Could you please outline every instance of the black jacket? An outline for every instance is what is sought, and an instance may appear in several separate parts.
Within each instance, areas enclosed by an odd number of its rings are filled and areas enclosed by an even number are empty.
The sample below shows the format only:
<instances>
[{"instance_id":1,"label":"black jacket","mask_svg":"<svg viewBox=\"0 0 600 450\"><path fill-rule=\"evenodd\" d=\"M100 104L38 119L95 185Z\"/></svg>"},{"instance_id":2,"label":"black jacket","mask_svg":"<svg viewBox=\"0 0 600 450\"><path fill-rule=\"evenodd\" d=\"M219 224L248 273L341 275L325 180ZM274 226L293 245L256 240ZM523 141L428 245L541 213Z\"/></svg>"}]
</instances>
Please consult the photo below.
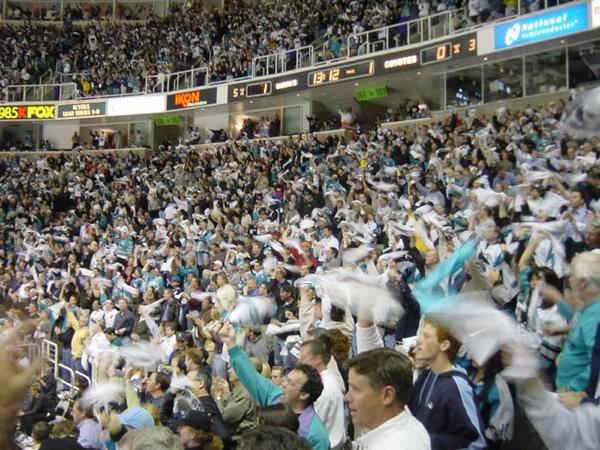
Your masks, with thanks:
<instances>
[{"instance_id":1,"label":"black jacket","mask_svg":"<svg viewBox=\"0 0 600 450\"><path fill-rule=\"evenodd\" d=\"M85 448L79 445L75 439L69 438L50 438L43 441L41 445L39 450L85 450Z\"/></svg>"},{"instance_id":2,"label":"black jacket","mask_svg":"<svg viewBox=\"0 0 600 450\"><path fill-rule=\"evenodd\" d=\"M191 409L209 414L212 422L212 432L223 440L226 449L231 448L232 442L228 432L221 413L215 401L211 396L195 397L190 402L186 396L191 397L187 391L184 391L177 396L172 393L166 394L160 410L159 419L163 426L167 426L176 432L181 420L186 413ZM181 416L178 418L174 417L174 412L176 406Z\"/></svg>"}]
</instances>

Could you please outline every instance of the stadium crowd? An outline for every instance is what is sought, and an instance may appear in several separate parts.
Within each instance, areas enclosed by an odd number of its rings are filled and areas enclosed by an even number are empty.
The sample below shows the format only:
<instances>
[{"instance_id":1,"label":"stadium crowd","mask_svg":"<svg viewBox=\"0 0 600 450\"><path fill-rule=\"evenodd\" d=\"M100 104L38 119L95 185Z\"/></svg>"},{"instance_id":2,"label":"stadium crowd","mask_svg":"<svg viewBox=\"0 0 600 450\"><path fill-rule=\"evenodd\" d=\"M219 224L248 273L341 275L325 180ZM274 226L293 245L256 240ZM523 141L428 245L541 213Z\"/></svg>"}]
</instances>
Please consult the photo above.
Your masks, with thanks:
<instances>
[{"instance_id":1,"label":"stadium crowd","mask_svg":"<svg viewBox=\"0 0 600 450\"><path fill-rule=\"evenodd\" d=\"M207 81L227 80L251 75L253 58L260 55L278 54L317 42L323 42L324 46L318 46L318 60L327 60L359 52L359 45L347 48L348 38L361 32L453 9L465 9L464 20L456 25L463 27L515 14L518 3L514 0L468 0L418 0L318 1L310 2L277 0L269 2L257 2L251 9L241 0L227 0L223 9L217 9L199 1L173 4L173 12L162 18L144 9L130 7L122 13L123 21L104 20L110 12L94 6L89 10L72 6L66 11L64 24L34 22L41 11L24 11L20 5L8 10L8 18L23 20L15 24L10 20L0 23L0 87L41 83L41 76L52 70L61 82L76 82L80 96L89 96L163 90L168 87L167 74L207 66L208 70L194 73L193 85L202 85ZM521 3L523 12L537 10L546 4L536 0ZM43 17L56 17L56 11L48 8ZM88 20L84 27L77 25L79 20ZM295 56L290 54L289 63L295 63Z\"/></svg>"},{"instance_id":2,"label":"stadium crowd","mask_svg":"<svg viewBox=\"0 0 600 450\"><path fill-rule=\"evenodd\" d=\"M21 2L17 4L8 3L6 12L5 19L11 21L59 21L61 17L58 5L49 3L41 6L26 5ZM65 23L70 23L80 21L94 21L107 20L113 18L112 2L105 5L90 3L86 5L78 4L65 4L63 14L63 19ZM134 21L145 20L151 14L151 9L146 5L138 4L119 6L116 11L116 19L127 21Z\"/></svg>"},{"instance_id":3,"label":"stadium crowd","mask_svg":"<svg viewBox=\"0 0 600 450\"><path fill-rule=\"evenodd\" d=\"M513 112L501 107L493 117L453 115L440 123L359 133L347 142L333 137L321 142L309 133L300 139L226 141L200 153L182 144L144 160L134 155L91 157L78 153L49 159L3 159L0 168L2 211L0 218L0 332L5 350L0 357L2 412L0 436L20 448L238 449L275 448L359 449L562 448L595 449L600 445L597 398L600 338L600 181L598 137L577 141L558 127L564 104L551 102L546 107ZM46 359L44 374L19 343L45 340L56 342L61 369ZM457 294L456 307L445 314L430 308ZM80 392L72 396L58 378L76 385ZM523 344L502 347L504 333ZM73 375L65 367L93 379Z\"/></svg>"}]
</instances>

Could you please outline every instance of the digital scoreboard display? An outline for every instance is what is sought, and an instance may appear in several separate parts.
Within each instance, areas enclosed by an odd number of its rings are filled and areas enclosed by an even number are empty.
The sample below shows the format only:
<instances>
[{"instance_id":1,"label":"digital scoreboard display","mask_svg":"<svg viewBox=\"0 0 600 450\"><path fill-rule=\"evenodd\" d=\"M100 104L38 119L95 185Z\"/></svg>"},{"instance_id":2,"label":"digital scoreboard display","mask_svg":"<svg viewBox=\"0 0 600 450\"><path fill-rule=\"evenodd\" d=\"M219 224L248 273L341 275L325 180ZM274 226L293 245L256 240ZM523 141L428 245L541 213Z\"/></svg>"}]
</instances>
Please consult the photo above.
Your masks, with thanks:
<instances>
[{"instance_id":1,"label":"digital scoreboard display","mask_svg":"<svg viewBox=\"0 0 600 450\"><path fill-rule=\"evenodd\" d=\"M248 98L272 95L272 81L264 81L266 82L250 83L243 86L239 86L232 89L232 98Z\"/></svg>"},{"instance_id":2,"label":"digital scoreboard display","mask_svg":"<svg viewBox=\"0 0 600 450\"><path fill-rule=\"evenodd\" d=\"M326 69L310 72L308 75L308 86L313 87L364 77L370 76L374 74L374 61L372 60L332 67Z\"/></svg>"},{"instance_id":3,"label":"digital scoreboard display","mask_svg":"<svg viewBox=\"0 0 600 450\"><path fill-rule=\"evenodd\" d=\"M355 62L340 62L311 69L301 72L297 72L270 77L262 80L247 80L228 86L228 102L245 101L260 98L293 93L297 95L304 91L362 78L372 78L384 75L415 70L431 64L447 62L477 56L478 48L477 33L468 33L461 35L448 37L434 45L429 45L380 54L376 54L369 58Z\"/></svg>"},{"instance_id":4,"label":"digital scoreboard display","mask_svg":"<svg viewBox=\"0 0 600 450\"><path fill-rule=\"evenodd\" d=\"M246 97L256 97L260 96L269 95L272 93L272 81L267 81L265 82L248 84L246 88Z\"/></svg>"},{"instance_id":5,"label":"digital scoreboard display","mask_svg":"<svg viewBox=\"0 0 600 450\"><path fill-rule=\"evenodd\" d=\"M425 65L448 60L454 57L473 55L477 55L477 38L473 36L466 40L456 40L439 44L434 46L424 48L420 50L421 65Z\"/></svg>"}]
</instances>

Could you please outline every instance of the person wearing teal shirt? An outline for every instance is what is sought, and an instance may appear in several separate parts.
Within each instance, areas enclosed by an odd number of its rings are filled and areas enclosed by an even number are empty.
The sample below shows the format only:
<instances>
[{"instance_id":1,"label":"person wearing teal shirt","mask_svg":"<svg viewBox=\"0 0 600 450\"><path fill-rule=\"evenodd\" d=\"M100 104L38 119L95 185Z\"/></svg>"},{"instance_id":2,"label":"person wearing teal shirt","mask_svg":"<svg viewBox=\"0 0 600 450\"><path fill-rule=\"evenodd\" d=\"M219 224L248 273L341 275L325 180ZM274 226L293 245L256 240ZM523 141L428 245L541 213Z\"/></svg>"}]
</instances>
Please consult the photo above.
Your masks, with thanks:
<instances>
[{"instance_id":1,"label":"person wearing teal shirt","mask_svg":"<svg viewBox=\"0 0 600 450\"><path fill-rule=\"evenodd\" d=\"M157 289L161 292L164 290L164 281L161 275L160 276L160 271L159 267L155 264L151 269L149 263L142 271L142 277L144 281L146 286L155 285Z\"/></svg>"},{"instance_id":2,"label":"person wearing teal shirt","mask_svg":"<svg viewBox=\"0 0 600 450\"><path fill-rule=\"evenodd\" d=\"M591 370L591 363L595 339L600 319L600 254L588 252L577 255L572 261L569 278L573 295L585 305L573 314L563 298L560 302L559 311L571 322L571 329L559 358L559 362L557 367L556 384L557 390L564 390L580 392L587 388Z\"/></svg>"},{"instance_id":3,"label":"person wearing teal shirt","mask_svg":"<svg viewBox=\"0 0 600 450\"><path fill-rule=\"evenodd\" d=\"M191 258L187 260L186 259L185 266L179 267L178 270L178 275L183 278L185 282L187 277L188 273L193 273L196 277L200 277L200 274L198 268L196 264L197 262L195 259Z\"/></svg>"},{"instance_id":4,"label":"person wearing teal shirt","mask_svg":"<svg viewBox=\"0 0 600 450\"><path fill-rule=\"evenodd\" d=\"M116 252L119 254L129 256L132 254L134 246L133 242L128 235L124 232L122 232L120 238L116 238L117 247Z\"/></svg>"},{"instance_id":5,"label":"person wearing teal shirt","mask_svg":"<svg viewBox=\"0 0 600 450\"><path fill-rule=\"evenodd\" d=\"M313 405L321 394L323 387L320 375L313 367L303 364L298 364L293 370L289 372L281 387L275 385L257 372L248 357L235 343L235 332L230 329L229 335L223 338L228 347L230 363L240 381L260 406L282 403L286 404L298 415L299 425L298 434L308 440L314 450L329 450L329 437L323 424L315 412Z\"/></svg>"}]
</instances>

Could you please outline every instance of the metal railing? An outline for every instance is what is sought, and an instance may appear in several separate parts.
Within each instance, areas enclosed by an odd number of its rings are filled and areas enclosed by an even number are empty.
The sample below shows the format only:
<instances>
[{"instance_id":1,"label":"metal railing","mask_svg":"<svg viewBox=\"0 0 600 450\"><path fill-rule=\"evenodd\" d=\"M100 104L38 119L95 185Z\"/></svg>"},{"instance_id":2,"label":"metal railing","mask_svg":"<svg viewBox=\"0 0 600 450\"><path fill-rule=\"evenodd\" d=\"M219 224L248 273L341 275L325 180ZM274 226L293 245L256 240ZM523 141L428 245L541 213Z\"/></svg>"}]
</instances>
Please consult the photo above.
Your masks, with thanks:
<instances>
[{"instance_id":1,"label":"metal railing","mask_svg":"<svg viewBox=\"0 0 600 450\"><path fill-rule=\"evenodd\" d=\"M20 85L9 85L3 89L4 101L12 103L27 102L40 102L66 100L71 100L78 97L77 91L77 87L75 83L56 83L52 84Z\"/></svg>"},{"instance_id":2,"label":"metal railing","mask_svg":"<svg viewBox=\"0 0 600 450\"><path fill-rule=\"evenodd\" d=\"M150 75L146 77L144 93L150 93L169 92L183 90L207 85L209 81L209 71L208 66L202 66L184 71L171 73L160 73L156 75Z\"/></svg>"},{"instance_id":3,"label":"metal railing","mask_svg":"<svg viewBox=\"0 0 600 450\"><path fill-rule=\"evenodd\" d=\"M77 370L75 370L74 373L74 377L77 378L81 378L86 380L87 382L87 386L92 386L91 382L91 378L87 375ZM79 388L76 386L74 386L74 389L78 391L79 391Z\"/></svg>"},{"instance_id":4,"label":"metal railing","mask_svg":"<svg viewBox=\"0 0 600 450\"><path fill-rule=\"evenodd\" d=\"M51 362L55 368L55 375L56 373L56 367L58 363L59 355L58 349L58 345L55 343L46 339L42 341L41 353L43 360L46 361Z\"/></svg>"},{"instance_id":5,"label":"metal railing","mask_svg":"<svg viewBox=\"0 0 600 450\"><path fill-rule=\"evenodd\" d=\"M422 18L410 20L380 28L366 31L347 37L347 57L357 56L425 42L452 35L456 32L463 18L462 10L448 10Z\"/></svg>"},{"instance_id":6,"label":"metal railing","mask_svg":"<svg viewBox=\"0 0 600 450\"><path fill-rule=\"evenodd\" d=\"M54 74L53 70L49 68L47 71L40 76L40 84L49 84L53 82L54 80Z\"/></svg>"},{"instance_id":7,"label":"metal railing","mask_svg":"<svg viewBox=\"0 0 600 450\"><path fill-rule=\"evenodd\" d=\"M370 30L348 36L345 50L332 58L326 56L328 45L325 40L316 46L322 51L315 51L315 46L311 45L283 52L255 57L252 63L252 77L273 75L305 68L346 60L353 57L425 42L452 35L457 31L464 18L464 12L462 9L445 11L422 18L410 20L404 22Z\"/></svg>"},{"instance_id":8,"label":"metal railing","mask_svg":"<svg viewBox=\"0 0 600 450\"><path fill-rule=\"evenodd\" d=\"M58 345L50 340L44 339L41 343L41 349L39 344L20 345L23 347L37 347L35 357L41 357L43 362L48 362L52 365L52 369L57 381L67 388L72 392L79 390L74 382L77 377L85 379L90 387L93 380L86 374L67 366L60 362ZM42 364L42 375L45 371L45 364Z\"/></svg>"},{"instance_id":9,"label":"metal railing","mask_svg":"<svg viewBox=\"0 0 600 450\"><path fill-rule=\"evenodd\" d=\"M62 363L58 363L56 369L55 375L57 382L62 384L64 386L68 387L70 391L73 391L74 385L73 386L74 380L74 370Z\"/></svg>"},{"instance_id":10,"label":"metal railing","mask_svg":"<svg viewBox=\"0 0 600 450\"><path fill-rule=\"evenodd\" d=\"M252 77L268 76L295 70L306 68L313 66L315 61L314 54L314 46L308 45L294 49L267 55L259 56L253 58L252 67Z\"/></svg>"}]
</instances>

